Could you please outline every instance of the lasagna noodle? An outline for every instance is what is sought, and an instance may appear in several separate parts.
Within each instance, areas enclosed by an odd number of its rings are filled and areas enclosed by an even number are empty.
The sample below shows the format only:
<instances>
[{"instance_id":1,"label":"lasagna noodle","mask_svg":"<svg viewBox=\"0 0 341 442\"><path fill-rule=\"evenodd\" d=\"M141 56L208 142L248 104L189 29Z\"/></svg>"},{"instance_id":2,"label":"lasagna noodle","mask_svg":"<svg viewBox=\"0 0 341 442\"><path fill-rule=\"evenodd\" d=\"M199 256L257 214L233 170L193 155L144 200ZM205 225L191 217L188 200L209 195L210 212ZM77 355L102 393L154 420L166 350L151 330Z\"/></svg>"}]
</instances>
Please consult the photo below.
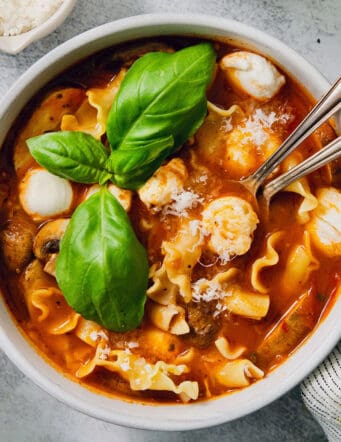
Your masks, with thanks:
<instances>
[{"instance_id":1,"label":"lasagna noodle","mask_svg":"<svg viewBox=\"0 0 341 442\"><path fill-rule=\"evenodd\" d=\"M212 280L202 279L198 280L193 286L195 291L195 296L194 300L207 302L215 300L226 307L228 311L237 315L258 320L264 317L268 311L270 303L270 299L267 294L263 294L248 292L240 287L236 281L236 277L241 272L236 268L231 268L224 272L218 273Z\"/></svg>"},{"instance_id":2,"label":"lasagna noodle","mask_svg":"<svg viewBox=\"0 0 341 442\"><path fill-rule=\"evenodd\" d=\"M83 90L76 88L66 88L55 91L46 97L34 112L23 129L21 131L14 147L14 167L19 178L23 177L27 169L34 161L30 153L26 144L26 139L52 131L57 130L64 115L71 112L72 113L77 111L84 97Z\"/></svg>"},{"instance_id":3,"label":"lasagna noodle","mask_svg":"<svg viewBox=\"0 0 341 442\"><path fill-rule=\"evenodd\" d=\"M75 329L77 325L80 315L75 312L72 308L68 306L60 290L54 284L54 279L44 272L40 261L34 260L27 268L23 276L23 286L25 301L32 321L41 324L49 334L58 335L65 334Z\"/></svg>"},{"instance_id":4,"label":"lasagna noodle","mask_svg":"<svg viewBox=\"0 0 341 442\"><path fill-rule=\"evenodd\" d=\"M29 293L26 299L27 305L32 319L36 318L37 322L42 322L46 320L48 333L56 335L65 334L75 329L77 325L80 315L75 312L69 307L66 304L63 296L59 290L53 287L37 289ZM65 308L60 309L62 312L55 316L55 306L56 302L60 305L65 304ZM39 312L37 317L37 311Z\"/></svg>"},{"instance_id":5,"label":"lasagna noodle","mask_svg":"<svg viewBox=\"0 0 341 442\"><path fill-rule=\"evenodd\" d=\"M306 230L303 234L302 242L292 248L289 254L284 272L281 278L281 284L285 292L289 294L302 293L302 289L309 278L312 272L318 269L320 265L318 260L314 256L311 249L310 233Z\"/></svg>"},{"instance_id":6,"label":"lasagna noodle","mask_svg":"<svg viewBox=\"0 0 341 442\"><path fill-rule=\"evenodd\" d=\"M297 219L300 224L304 224L308 222L310 218L310 212L316 208L318 203L316 198L311 192L307 177L303 177L296 181L285 188L285 191L293 192L301 196L303 199L298 209L297 214ZM299 152L293 152L284 162L283 167L286 172L304 160L302 156Z\"/></svg>"},{"instance_id":7,"label":"lasagna noodle","mask_svg":"<svg viewBox=\"0 0 341 442\"><path fill-rule=\"evenodd\" d=\"M185 302L189 302L192 298L191 281L191 277L194 266L197 264L202 252L202 248L203 238L200 232L197 228L195 232L191 231L189 223L183 223L181 228L178 234L173 241L163 241L162 246L162 251L165 256L163 261L169 280L174 284L178 286L180 295L183 296Z\"/></svg>"},{"instance_id":8,"label":"lasagna noodle","mask_svg":"<svg viewBox=\"0 0 341 442\"><path fill-rule=\"evenodd\" d=\"M260 379L264 377L264 372L247 359L237 359L239 360L231 361L226 363L215 372L215 379L222 385L229 388L241 388L250 385L252 379Z\"/></svg>"},{"instance_id":9,"label":"lasagna noodle","mask_svg":"<svg viewBox=\"0 0 341 442\"><path fill-rule=\"evenodd\" d=\"M61 124L61 130L68 131L80 131L88 133L92 135L97 139L100 139L105 132L106 128L106 121L111 107L126 72L123 68L116 77L104 88L90 88L86 93L86 97L77 111L73 114L71 113L64 115Z\"/></svg>"},{"instance_id":10,"label":"lasagna noodle","mask_svg":"<svg viewBox=\"0 0 341 442\"><path fill-rule=\"evenodd\" d=\"M150 390L168 391L179 395L183 401L194 400L198 398L199 391L197 382L188 381L184 381L176 385L171 376L178 376L188 372L188 368L185 364L180 365L168 364L160 360L154 364L150 364L143 358L124 350L112 350L104 344L100 343L97 348L95 356L85 364L77 371L76 376L82 378L89 375L97 366L101 366L109 370L117 373L130 384L130 388L135 391Z\"/></svg>"},{"instance_id":11,"label":"lasagna noodle","mask_svg":"<svg viewBox=\"0 0 341 442\"><path fill-rule=\"evenodd\" d=\"M284 232L282 230L277 232L273 233L267 238L266 243L266 247L265 254L261 257L255 260L251 267L251 284L255 290L261 293L267 293L268 289L263 283L261 279L261 272L265 269L269 267L275 266L279 261L279 256L276 250L277 244L283 236Z\"/></svg>"},{"instance_id":12,"label":"lasagna noodle","mask_svg":"<svg viewBox=\"0 0 341 442\"><path fill-rule=\"evenodd\" d=\"M159 304L167 306L168 305L176 303L176 297L179 290L178 286L170 281L168 277L166 269L164 263L159 269L157 264L153 264L150 269L149 276L153 281L153 283L147 290L147 296L151 299Z\"/></svg>"},{"instance_id":13,"label":"lasagna noodle","mask_svg":"<svg viewBox=\"0 0 341 442\"><path fill-rule=\"evenodd\" d=\"M154 325L162 330L168 331L173 334L178 335L182 335L188 333L190 330L189 326L186 321L184 308L176 305L175 304L163 305L151 302L148 309L149 313L149 317L151 321Z\"/></svg>"},{"instance_id":14,"label":"lasagna noodle","mask_svg":"<svg viewBox=\"0 0 341 442\"><path fill-rule=\"evenodd\" d=\"M239 358L246 350L246 348L242 346L237 346L234 350L228 340L224 337L219 338L215 340L215 345L218 350L222 356L223 356L227 359L232 360Z\"/></svg>"}]
</instances>

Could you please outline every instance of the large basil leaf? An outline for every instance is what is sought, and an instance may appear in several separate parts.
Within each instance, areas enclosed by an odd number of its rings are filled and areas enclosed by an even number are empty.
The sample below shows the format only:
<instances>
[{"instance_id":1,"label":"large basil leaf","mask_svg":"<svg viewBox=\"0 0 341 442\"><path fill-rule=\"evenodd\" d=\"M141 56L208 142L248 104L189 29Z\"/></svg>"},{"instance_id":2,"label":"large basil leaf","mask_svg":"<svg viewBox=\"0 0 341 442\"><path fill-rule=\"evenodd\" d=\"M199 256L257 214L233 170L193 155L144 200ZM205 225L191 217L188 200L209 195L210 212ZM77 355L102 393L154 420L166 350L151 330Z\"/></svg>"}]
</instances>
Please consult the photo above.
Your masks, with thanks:
<instances>
[{"instance_id":1,"label":"large basil leaf","mask_svg":"<svg viewBox=\"0 0 341 442\"><path fill-rule=\"evenodd\" d=\"M31 154L38 163L52 173L61 177L85 184L98 183L104 183L113 176L106 168L106 163L108 155L103 145L91 135L83 132L71 131L61 131L48 133L31 138L26 141Z\"/></svg>"},{"instance_id":2,"label":"large basil leaf","mask_svg":"<svg viewBox=\"0 0 341 442\"><path fill-rule=\"evenodd\" d=\"M202 123L207 111L206 89L211 80L215 63L215 51L210 43L202 43L179 51L173 54L158 52L149 53L143 56L134 63L127 73L122 83L109 114L107 122L107 135L113 152L110 159L110 167L118 178L116 182L123 187L135 189L141 185L141 181L148 179L160 165L166 157L193 135ZM139 167L139 180L131 179ZM157 157L153 152L157 145ZM145 151L144 158L140 151Z\"/></svg>"},{"instance_id":3,"label":"large basil leaf","mask_svg":"<svg viewBox=\"0 0 341 442\"><path fill-rule=\"evenodd\" d=\"M115 198L104 186L100 191L92 196L78 207L74 213L60 244L60 251L57 259L56 272L57 281L69 305L84 317L94 321L113 331L123 332L136 328L139 324L143 316L148 278L148 264L146 252L137 239L126 212Z\"/></svg>"}]
</instances>

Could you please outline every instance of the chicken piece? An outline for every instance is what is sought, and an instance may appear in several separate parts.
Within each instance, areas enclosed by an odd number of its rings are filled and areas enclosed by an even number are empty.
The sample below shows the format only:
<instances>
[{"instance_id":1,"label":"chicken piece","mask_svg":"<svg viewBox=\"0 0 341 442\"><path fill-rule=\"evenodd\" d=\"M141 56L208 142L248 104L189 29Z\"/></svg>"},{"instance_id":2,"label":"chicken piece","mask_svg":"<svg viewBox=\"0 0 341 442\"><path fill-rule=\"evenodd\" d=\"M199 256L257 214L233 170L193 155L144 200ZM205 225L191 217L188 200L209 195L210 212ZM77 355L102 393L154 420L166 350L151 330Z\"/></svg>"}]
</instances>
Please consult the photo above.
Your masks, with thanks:
<instances>
[{"instance_id":1,"label":"chicken piece","mask_svg":"<svg viewBox=\"0 0 341 442\"><path fill-rule=\"evenodd\" d=\"M141 200L149 209L159 209L172 201L173 196L178 194L184 189L184 184L188 177L188 173L184 162L179 158L174 158L165 165L160 167L150 179L139 189L138 193Z\"/></svg>"},{"instance_id":2,"label":"chicken piece","mask_svg":"<svg viewBox=\"0 0 341 442\"><path fill-rule=\"evenodd\" d=\"M229 54L223 57L220 63L220 67L224 72L230 84L239 92L245 93L260 101L267 101L274 97L285 83L285 78L269 60L257 54L245 51L237 51Z\"/></svg>"},{"instance_id":3,"label":"chicken piece","mask_svg":"<svg viewBox=\"0 0 341 442\"><path fill-rule=\"evenodd\" d=\"M313 243L320 251L328 256L341 256L341 192L335 188L331 187L329 188L323 188L318 190L316 196L317 196L318 204L316 208L312 211L311 221L308 223L307 228L311 235L311 239Z\"/></svg>"},{"instance_id":4,"label":"chicken piece","mask_svg":"<svg viewBox=\"0 0 341 442\"><path fill-rule=\"evenodd\" d=\"M210 250L219 255L222 260L227 261L236 255L243 255L250 249L253 237L253 233L259 222L258 218L250 203L241 198L233 196L225 196L217 199L208 204L202 214L202 222L203 228L210 236L208 244Z\"/></svg>"},{"instance_id":5,"label":"chicken piece","mask_svg":"<svg viewBox=\"0 0 341 442\"><path fill-rule=\"evenodd\" d=\"M35 225L28 222L20 217L14 217L7 222L0 234L0 240L3 257L8 268L13 271L20 272L29 262L33 254L32 250L34 237L36 229Z\"/></svg>"},{"instance_id":6,"label":"chicken piece","mask_svg":"<svg viewBox=\"0 0 341 442\"><path fill-rule=\"evenodd\" d=\"M70 182L62 178L56 176L43 169L31 169L25 176L19 185L19 198L22 206L26 213L30 215L35 221L43 220L47 218L65 213L70 209L73 198L73 190Z\"/></svg>"}]
</instances>

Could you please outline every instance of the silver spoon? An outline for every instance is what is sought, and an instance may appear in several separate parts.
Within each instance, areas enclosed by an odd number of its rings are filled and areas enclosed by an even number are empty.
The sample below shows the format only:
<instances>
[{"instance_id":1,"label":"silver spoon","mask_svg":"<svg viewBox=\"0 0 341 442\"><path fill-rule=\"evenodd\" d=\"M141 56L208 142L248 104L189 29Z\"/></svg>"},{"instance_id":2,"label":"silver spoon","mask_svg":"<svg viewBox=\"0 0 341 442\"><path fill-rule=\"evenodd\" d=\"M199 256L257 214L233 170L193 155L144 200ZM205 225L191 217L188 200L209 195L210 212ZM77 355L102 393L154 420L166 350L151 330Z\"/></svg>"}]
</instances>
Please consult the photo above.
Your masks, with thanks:
<instances>
[{"instance_id":1,"label":"silver spoon","mask_svg":"<svg viewBox=\"0 0 341 442\"><path fill-rule=\"evenodd\" d=\"M264 186L262 194L263 200L268 208L271 198L278 192L289 185L293 182L327 164L328 163L341 157L341 137L338 137L316 153L301 163L292 168L285 173L276 178Z\"/></svg>"},{"instance_id":2,"label":"silver spoon","mask_svg":"<svg viewBox=\"0 0 341 442\"><path fill-rule=\"evenodd\" d=\"M238 182L239 188L243 188L247 190L249 195L256 199L257 191L269 175L298 145L310 135L324 122L341 109L341 76L329 90L317 103L314 107L304 119L282 144L252 175Z\"/></svg>"}]
</instances>

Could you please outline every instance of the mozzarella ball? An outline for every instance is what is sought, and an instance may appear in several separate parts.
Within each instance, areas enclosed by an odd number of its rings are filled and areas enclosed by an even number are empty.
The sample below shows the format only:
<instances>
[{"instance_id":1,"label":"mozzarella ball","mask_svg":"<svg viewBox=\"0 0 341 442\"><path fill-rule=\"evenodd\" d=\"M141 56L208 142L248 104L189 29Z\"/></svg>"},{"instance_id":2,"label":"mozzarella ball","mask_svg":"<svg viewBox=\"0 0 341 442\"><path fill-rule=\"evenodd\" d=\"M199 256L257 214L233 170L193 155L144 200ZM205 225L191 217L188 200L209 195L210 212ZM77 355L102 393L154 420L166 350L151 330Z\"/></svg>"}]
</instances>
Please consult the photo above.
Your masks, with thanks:
<instances>
[{"instance_id":1,"label":"mozzarella ball","mask_svg":"<svg viewBox=\"0 0 341 442\"><path fill-rule=\"evenodd\" d=\"M317 191L318 204L312 213L312 218L307 227L310 233L313 243L320 251L329 256L341 256L341 194L336 188L322 188Z\"/></svg>"},{"instance_id":2,"label":"mozzarella ball","mask_svg":"<svg viewBox=\"0 0 341 442\"><path fill-rule=\"evenodd\" d=\"M54 175L43 169L32 169L27 172L19 186L19 198L22 206L26 213L30 215L34 220L38 221L62 214L68 211L71 206L73 198L73 190L69 181Z\"/></svg>"},{"instance_id":3,"label":"mozzarella ball","mask_svg":"<svg viewBox=\"0 0 341 442\"><path fill-rule=\"evenodd\" d=\"M219 255L223 261L227 261L236 255L243 255L250 249L253 237L253 233L256 228L259 221L257 216L250 203L241 198L233 196L227 196L216 199L209 204L202 213L202 223L205 230L210 236L208 244L210 250Z\"/></svg>"},{"instance_id":4,"label":"mozzarella ball","mask_svg":"<svg viewBox=\"0 0 341 442\"><path fill-rule=\"evenodd\" d=\"M184 162L179 158L174 158L165 165L160 167L150 179L139 189L138 193L141 200L148 208L160 209L161 207L170 203L175 195L179 194L183 190L185 181L188 177L188 173Z\"/></svg>"},{"instance_id":5,"label":"mozzarella ball","mask_svg":"<svg viewBox=\"0 0 341 442\"><path fill-rule=\"evenodd\" d=\"M120 203L127 213L130 210L132 202L132 197L133 193L129 190L123 189L111 183L107 187L110 192ZM102 187L98 184L93 184L88 190L85 196L85 200L87 199L94 194L98 192L101 188Z\"/></svg>"},{"instance_id":6,"label":"mozzarella ball","mask_svg":"<svg viewBox=\"0 0 341 442\"><path fill-rule=\"evenodd\" d=\"M277 94L280 89L285 83L285 77L281 75L274 65L264 57L247 51L239 51L227 55L222 58L220 65L231 85L240 92L245 93L260 101L265 101L269 100Z\"/></svg>"}]
</instances>

